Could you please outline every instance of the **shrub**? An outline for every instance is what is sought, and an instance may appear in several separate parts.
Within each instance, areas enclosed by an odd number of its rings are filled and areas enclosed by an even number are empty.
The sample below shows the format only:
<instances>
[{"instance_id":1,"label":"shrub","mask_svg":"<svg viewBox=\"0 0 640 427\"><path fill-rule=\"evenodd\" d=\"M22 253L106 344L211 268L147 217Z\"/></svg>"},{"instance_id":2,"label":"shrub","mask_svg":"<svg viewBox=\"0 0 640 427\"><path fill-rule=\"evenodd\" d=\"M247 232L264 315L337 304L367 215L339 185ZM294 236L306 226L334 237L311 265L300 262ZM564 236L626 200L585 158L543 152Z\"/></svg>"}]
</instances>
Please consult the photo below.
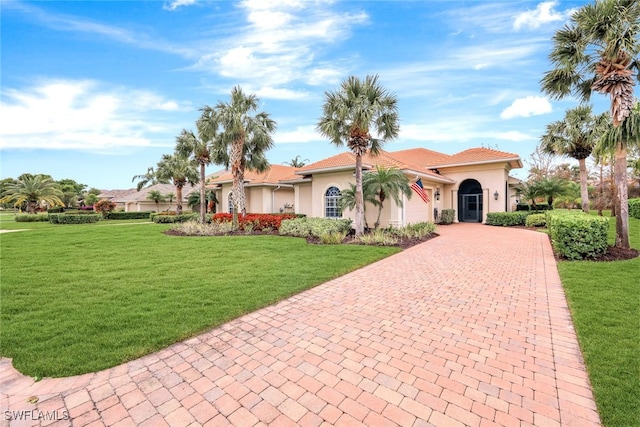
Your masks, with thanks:
<instances>
[{"instance_id":1,"label":"shrub","mask_svg":"<svg viewBox=\"0 0 640 427\"><path fill-rule=\"evenodd\" d=\"M244 215L238 215L239 229L249 232L256 230L263 230L268 229L275 230L279 229L283 220L296 218L296 214L248 214ZM216 213L211 218L211 222L231 222L233 217L231 213Z\"/></svg>"},{"instance_id":2,"label":"shrub","mask_svg":"<svg viewBox=\"0 0 640 427\"><path fill-rule=\"evenodd\" d=\"M101 218L101 214L49 214L49 222L53 224L80 224L93 223L98 222Z\"/></svg>"},{"instance_id":3,"label":"shrub","mask_svg":"<svg viewBox=\"0 0 640 427\"><path fill-rule=\"evenodd\" d=\"M371 232L367 233L357 236L355 240L360 243L367 245L390 246L398 245L399 239L390 232L386 230L380 229L376 229Z\"/></svg>"},{"instance_id":4,"label":"shrub","mask_svg":"<svg viewBox=\"0 0 640 427\"><path fill-rule=\"evenodd\" d=\"M389 229L390 233L401 238L420 238L436 233L436 225L431 222L421 222L419 223L410 224L400 228L393 228Z\"/></svg>"},{"instance_id":5,"label":"shrub","mask_svg":"<svg viewBox=\"0 0 640 427\"><path fill-rule=\"evenodd\" d=\"M64 212L64 207L58 206L54 206L56 207L51 207L47 209L47 212L50 213L60 213Z\"/></svg>"},{"instance_id":6,"label":"shrub","mask_svg":"<svg viewBox=\"0 0 640 427\"><path fill-rule=\"evenodd\" d=\"M311 236L320 238L324 233L341 232L348 233L351 229L352 219L346 219L312 218L303 217L303 218L286 219L282 221L279 230L279 234L301 237L306 237Z\"/></svg>"},{"instance_id":7,"label":"shrub","mask_svg":"<svg viewBox=\"0 0 640 427\"><path fill-rule=\"evenodd\" d=\"M640 219L640 198L634 198L628 200L629 208L629 214L630 216L635 218Z\"/></svg>"},{"instance_id":8,"label":"shrub","mask_svg":"<svg viewBox=\"0 0 640 427\"><path fill-rule=\"evenodd\" d=\"M101 200L97 202L96 202L93 207L94 211L99 212L106 218L106 215L115 210L116 206L116 204L108 200Z\"/></svg>"},{"instance_id":9,"label":"shrub","mask_svg":"<svg viewBox=\"0 0 640 427\"><path fill-rule=\"evenodd\" d=\"M545 227L546 225L546 215L544 214L531 214L526 217L525 225L528 227Z\"/></svg>"},{"instance_id":10,"label":"shrub","mask_svg":"<svg viewBox=\"0 0 640 427\"><path fill-rule=\"evenodd\" d=\"M341 244L348 233L344 232L337 232L333 231L335 232L323 233L320 237L320 242L323 244Z\"/></svg>"},{"instance_id":11,"label":"shrub","mask_svg":"<svg viewBox=\"0 0 640 427\"><path fill-rule=\"evenodd\" d=\"M604 217L593 216L585 214L580 211L570 214L563 213L559 214L547 214L546 220L549 229L553 247L560 256L572 260L597 257L605 253L608 247L607 243L608 219Z\"/></svg>"},{"instance_id":12,"label":"shrub","mask_svg":"<svg viewBox=\"0 0 640 427\"><path fill-rule=\"evenodd\" d=\"M44 222L49 221L49 214L45 213L40 213L38 214L20 214L15 216L15 221L18 222Z\"/></svg>"},{"instance_id":13,"label":"shrub","mask_svg":"<svg viewBox=\"0 0 640 427\"><path fill-rule=\"evenodd\" d=\"M152 211L143 211L141 212L109 212L103 215L105 219L114 220L119 220L142 219L149 219Z\"/></svg>"},{"instance_id":14,"label":"shrub","mask_svg":"<svg viewBox=\"0 0 640 427\"><path fill-rule=\"evenodd\" d=\"M232 231L231 224L230 222L210 223L201 224L200 222L192 220L181 223L177 223L171 226L170 230L179 232L191 236L211 236L225 234Z\"/></svg>"},{"instance_id":15,"label":"shrub","mask_svg":"<svg viewBox=\"0 0 640 427\"><path fill-rule=\"evenodd\" d=\"M531 210L530 207L530 205L525 203L518 203L516 206L516 211L527 211Z\"/></svg>"},{"instance_id":16,"label":"shrub","mask_svg":"<svg viewBox=\"0 0 640 427\"><path fill-rule=\"evenodd\" d=\"M443 209L440 215L440 223L445 225L453 223L455 218L455 210L453 209Z\"/></svg>"},{"instance_id":17,"label":"shrub","mask_svg":"<svg viewBox=\"0 0 640 427\"><path fill-rule=\"evenodd\" d=\"M496 226L524 226L526 222L526 218L530 215L530 211L519 211L515 212L492 212L487 214L486 224Z\"/></svg>"},{"instance_id":18,"label":"shrub","mask_svg":"<svg viewBox=\"0 0 640 427\"><path fill-rule=\"evenodd\" d=\"M190 213L189 214L173 215L151 215L152 221L156 223L180 223L190 221L194 221L198 219L198 214Z\"/></svg>"}]
</instances>

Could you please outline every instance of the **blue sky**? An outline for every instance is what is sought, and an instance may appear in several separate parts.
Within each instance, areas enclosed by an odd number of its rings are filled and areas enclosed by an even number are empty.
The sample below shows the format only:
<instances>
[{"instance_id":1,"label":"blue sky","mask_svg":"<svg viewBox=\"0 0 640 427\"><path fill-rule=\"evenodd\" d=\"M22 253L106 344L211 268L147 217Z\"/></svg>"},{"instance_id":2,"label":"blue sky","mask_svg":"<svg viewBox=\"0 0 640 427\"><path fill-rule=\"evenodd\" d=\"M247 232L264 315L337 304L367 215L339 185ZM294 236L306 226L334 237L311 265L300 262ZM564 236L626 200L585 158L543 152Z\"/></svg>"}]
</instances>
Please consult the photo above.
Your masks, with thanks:
<instances>
[{"instance_id":1,"label":"blue sky","mask_svg":"<svg viewBox=\"0 0 640 427\"><path fill-rule=\"evenodd\" d=\"M25 172L51 174L55 180L69 178L98 189L133 188L132 177L155 165L163 153L171 153L181 129L193 129L201 107L228 100L230 89L237 85L261 99L261 110L268 112L278 124L274 149L267 154L271 163L280 164L297 156L314 162L344 150L334 148L315 131L326 91L334 91L345 77L378 74L380 83L398 97L401 125L400 138L384 146L390 151L420 146L450 154L472 147L483 146L519 154L524 162L533 152L547 124L563 117L566 110L578 104L574 99L556 101L543 96L538 85L543 73L551 68L548 59L553 33L567 22L570 12L587 1L360 1L249 0L240 2L185 0L149 1L10 1L1 1L0 178L16 177ZM595 113L608 110L608 99L594 95ZM526 179L526 167L512 174ZM211 165L208 174L221 167Z\"/></svg>"}]
</instances>

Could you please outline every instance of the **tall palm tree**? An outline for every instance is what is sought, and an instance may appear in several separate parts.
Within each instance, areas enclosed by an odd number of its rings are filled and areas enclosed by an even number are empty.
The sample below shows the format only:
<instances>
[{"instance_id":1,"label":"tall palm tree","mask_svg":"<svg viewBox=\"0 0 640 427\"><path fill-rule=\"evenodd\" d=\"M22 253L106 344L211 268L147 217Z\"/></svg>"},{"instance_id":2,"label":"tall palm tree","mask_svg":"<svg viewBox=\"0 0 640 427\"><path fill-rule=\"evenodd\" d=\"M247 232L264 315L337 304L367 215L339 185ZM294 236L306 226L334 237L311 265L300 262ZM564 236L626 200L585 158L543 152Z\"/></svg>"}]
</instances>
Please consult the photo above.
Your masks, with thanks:
<instances>
[{"instance_id":1,"label":"tall palm tree","mask_svg":"<svg viewBox=\"0 0 640 427\"><path fill-rule=\"evenodd\" d=\"M588 101L593 90L609 96L611 101L610 111L614 128L620 126L630 114L633 102L634 71L638 79L637 71L640 67L638 56L640 49L639 35L640 31L640 3L636 0L597 0L592 4L587 4L576 11L572 16L570 24L557 31L553 37L554 47L549 57L555 68L545 74L541 82L542 90L556 99L560 99L573 94L584 101ZM622 213L628 202L626 173L627 141L621 140L616 142L615 159L615 179L617 191L617 212ZM618 215L616 221L616 246L629 248L628 216Z\"/></svg>"},{"instance_id":2,"label":"tall palm tree","mask_svg":"<svg viewBox=\"0 0 640 427\"><path fill-rule=\"evenodd\" d=\"M261 172L268 170L270 166L265 155L266 151L272 148L274 144L272 136L276 129L276 122L265 112L257 112L259 105L259 100L255 94L248 95L244 93L240 87L236 86L232 89L230 102L220 102L214 107L206 106L201 109L202 114L199 120L199 127L203 130L205 139L213 139L213 162L230 168L232 176L232 189L234 210L233 215L233 224L236 229L238 225L238 213L246 214L246 197L244 189L244 175L245 169Z\"/></svg>"},{"instance_id":3,"label":"tall palm tree","mask_svg":"<svg viewBox=\"0 0 640 427\"><path fill-rule=\"evenodd\" d=\"M159 204L160 202L165 200L165 197L160 191L156 190L150 190L147 195L147 199L150 200L154 201L156 205L156 212L159 212Z\"/></svg>"},{"instance_id":4,"label":"tall palm tree","mask_svg":"<svg viewBox=\"0 0 640 427\"><path fill-rule=\"evenodd\" d=\"M567 111L563 120L554 121L546 127L546 132L541 138L541 144L543 151L551 154L571 157L579 161L581 206L584 212L589 213L589 207L586 160L591 154L608 118L608 114L602 114L597 117L592 114L592 107L588 105L583 105Z\"/></svg>"},{"instance_id":5,"label":"tall palm tree","mask_svg":"<svg viewBox=\"0 0 640 427\"><path fill-rule=\"evenodd\" d=\"M362 184L362 156L369 152L376 155L384 143L397 137L399 133L399 123L397 103L396 97L390 93L379 84L377 75L372 76L368 75L364 80L351 76L344 80L338 90L325 93L325 102L323 106L323 114L317 125L317 130L335 145L340 147L346 144L355 156L356 161L355 170L356 190L355 219L355 230L357 236L364 233L364 200Z\"/></svg>"},{"instance_id":6,"label":"tall palm tree","mask_svg":"<svg viewBox=\"0 0 640 427\"><path fill-rule=\"evenodd\" d=\"M205 167L210 164L212 160L211 155L212 148L211 143L216 134L216 129L209 129L206 120L198 128L198 137L191 131L183 130L181 134L177 137L176 152L185 157L191 156L198 162L200 173L200 195L199 199L200 203L200 223L205 224L206 207L205 186ZM203 137L205 131L207 136Z\"/></svg>"},{"instance_id":7,"label":"tall palm tree","mask_svg":"<svg viewBox=\"0 0 640 427\"><path fill-rule=\"evenodd\" d=\"M197 170L198 165L196 161L174 153L170 155L165 154L157 164L156 175L158 182L163 183L172 183L176 189L176 210L177 214L182 214L182 189L188 184L194 185L199 182L199 178Z\"/></svg>"},{"instance_id":8,"label":"tall palm tree","mask_svg":"<svg viewBox=\"0 0 640 427\"><path fill-rule=\"evenodd\" d=\"M147 186L154 185L158 183L155 170L153 167L148 167L147 172L144 174L136 175L132 178L132 182L138 180L136 188L138 192L143 188Z\"/></svg>"},{"instance_id":9,"label":"tall palm tree","mask_svg":"<svg viewBox=\"0 0 640 427\"><path fill-rule=\"evenodd\" d=\"M624 146L633 149L640 148L640 102L636 101L628 117L618 126L610 126L604 133L599 141L599 150L606 152L615 150L616 154L614 162L616 185L616 192L615 197L618 201L618 206L616 218L616 231L619 227L627 229L626 235L616 232L616 237L615 246L629 248L628 224L627 177L626 169L627 169L626 153L623 166L617 163L622 161L617 155L622 141L626 142ZM624 180L625 184L624 189L619 185L617 177L619 168L624 170ZM626 202L621 205L620 200L623 196ZM625 193L621 196L621 190Z\"/></svg>"},{"instance_id":10,"label":"tall palm tree","mask_svg":"<svg viewBox=\"0 0 640 427\"><path fill-rule=\"evenodd\" d=\"M410 187L408 179L400 169L396 168L388 168L377 166L375 170L364 174L363 181L363 188L374 194L377 199L378 212L376 221L373 228L378 228L380 223L380 218L384 203L387 197L391 197L399 208L403 207L402 195L406 195L409 200L412 195L412 191Z\"/></svg>"},{"instance_id":11,"label":"tall palm tree","mask_svg":"<svg viewBox=\"0 0 640 427\"><path fill-rule=\"evenodd\" d=\"M50 206L65 206L62 200L63 194L58 185L50 176L24 174L19 177L17 181L8 183L5 186L0 203L13 203L16 208L26 203L28 213L35 213L39 205L43 202Z\"/></svg>"}]
</instances>

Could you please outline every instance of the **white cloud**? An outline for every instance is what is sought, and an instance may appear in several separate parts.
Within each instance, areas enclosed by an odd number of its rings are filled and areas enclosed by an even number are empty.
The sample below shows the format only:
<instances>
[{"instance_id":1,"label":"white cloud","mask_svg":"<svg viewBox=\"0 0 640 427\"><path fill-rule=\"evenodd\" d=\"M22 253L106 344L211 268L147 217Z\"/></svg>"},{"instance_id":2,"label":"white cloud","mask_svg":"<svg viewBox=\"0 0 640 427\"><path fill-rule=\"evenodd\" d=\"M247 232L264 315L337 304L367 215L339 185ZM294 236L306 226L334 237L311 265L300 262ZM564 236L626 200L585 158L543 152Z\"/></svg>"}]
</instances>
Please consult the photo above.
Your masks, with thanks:
<instances>
[{"instance_id":1,"label":"white cloud","mask_svg":"<svg viewBox=\"0 0 640 427\"><path fill-rule=\"evenodd\" d=\"M120 147L153 145L149 135L168 130L163 122L150 119L146 115L154 111L173 112L189 107L151 92L121 88L111 88L93 80L56 80L47 81L26 90L4 89L3 100L0 104L0 114L3 118L3 125L0 131L0 148L80 149L90 151L107 151Z\"/></svg>"},{"instance_id":2,"label":"white cloud","mask_svg":"<svg viewBox=\"0 0 640 427\"><path fill-rule=\"evenodd\" d=\"M421 141L435 143L470 142L477 141L477 145L486 141L513 141L517 142L538 140L536 136L530 135L517 131L509 131L489 130L483 129L481 118L477 118L477 124L472 117L470 122L464 123L453 120L449 122L445 121L441 121L431 124L416 123L412 124L405 124L401 126L400 136L400 140Z\"/></svg>"},{"instance_id":3,"label":"white cloud","mask_svg":"<svg viewBox=\"0 0 640 427\"><path fill-rule=\"evenodd\" d=\"M163 5L163 9L173 11L179 8L179 7L191 5L195 4L198 0L172 0L167 4Z\"/></svg>"},{"instance_id":4,"label":"white cloud","mask_svg":"<svg viewBox=\"0 0 640 427\"><path fill-rule=\"evenodd\" d=\"M538 4L535 10L529 10L516 15L513 23L513 27L515 30L519 30L525 27L529 29L536 29L545 24L552 22L563 21L574 11L572 10L561 12L554 10L558 3L558 2L554 0L550 1L545 1Z\"/></svg>"},{"instance_id":5,"label":"white cloud","mask_svg":"<svg viewBox=\"0 0 640 427\"><path fill-rule=\"evenodd\" d=\"M317 141L321 141L322 137L318 133L313 125L309 125L307 126L299 126L294 129L289 131L277 132L274 138L275 142L279 144L294 143L304 143Z\"/></svg>"},{"instance_id":6,"label":"white cloud","mask_svg":"<svg viewBox=\"0 0 640 427\"><path fill-rule=\"evenodd\" d=\"M544 97L529 96L517 99L508 107L501 112L500 117L504 119L509 119L517 117L527 117L544 114L552 112L552 107L549 101Z\"/></svg>"}]
</instances>

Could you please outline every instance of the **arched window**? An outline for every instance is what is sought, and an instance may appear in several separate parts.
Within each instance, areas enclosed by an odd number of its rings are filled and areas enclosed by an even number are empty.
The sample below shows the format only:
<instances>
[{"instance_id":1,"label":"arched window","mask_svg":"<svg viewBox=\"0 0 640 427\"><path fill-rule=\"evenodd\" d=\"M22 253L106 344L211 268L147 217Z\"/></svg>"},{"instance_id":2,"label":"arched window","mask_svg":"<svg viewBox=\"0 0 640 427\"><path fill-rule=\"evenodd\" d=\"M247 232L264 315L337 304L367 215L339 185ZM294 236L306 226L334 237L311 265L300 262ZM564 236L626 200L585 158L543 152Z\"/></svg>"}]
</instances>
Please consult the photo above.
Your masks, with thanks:
<instances>
[{"instance_id":1,"label":"arched window","mask_svg":"<svg viewBox=\"0 0 640 427\"><path fill-rule=\"evenodd\" d=\"M342 214L338 204L338 201L340 197L340 190L336 187L333 186L328 188L325 194L325 217L332 218L338 218L342 216Z\"/></svg>"},{"instance_id":2,"label":"arched window","mask_svg":"<svg viewBox=\"0 0 640 427\"><path fill-rule=\"evenodd\" d=\"M229 213L233 213L234 211L233 197L233 193L231 192L230 191L228 198L228 211Z\"/></svg>"}]
</instances>

